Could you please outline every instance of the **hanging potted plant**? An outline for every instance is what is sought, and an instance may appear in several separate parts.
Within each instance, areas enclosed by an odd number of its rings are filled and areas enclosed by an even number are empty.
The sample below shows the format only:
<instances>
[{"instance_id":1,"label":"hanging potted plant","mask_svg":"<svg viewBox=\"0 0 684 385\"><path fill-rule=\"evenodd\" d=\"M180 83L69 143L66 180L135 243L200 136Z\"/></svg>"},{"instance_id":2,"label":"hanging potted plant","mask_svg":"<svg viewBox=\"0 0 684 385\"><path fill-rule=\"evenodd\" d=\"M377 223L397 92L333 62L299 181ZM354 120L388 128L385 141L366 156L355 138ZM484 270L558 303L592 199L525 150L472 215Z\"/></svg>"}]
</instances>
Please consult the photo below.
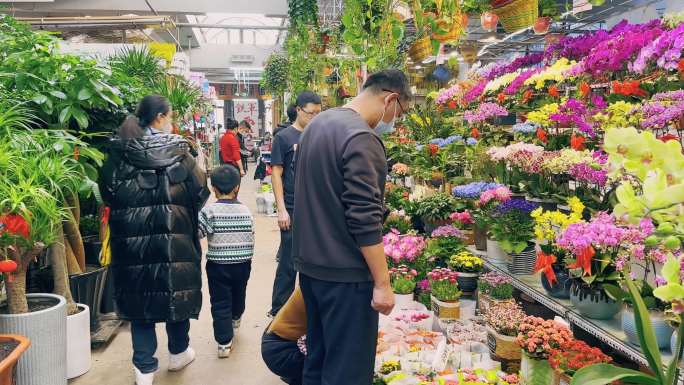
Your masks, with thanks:
<instances>
[{"instance_id":1,"label":"hanging potted plant","mask_svg":"<svg viewBox=\"0 0 684 385\"><path fill-rule=\"evenodd\" d=\"M465 250L451 256L447 264L449 268L458 273L457 278L458 285L460 290L467 293L472 293L477 289L478 279L483 267L483 262L481 258L476 256Z\"/></svg>"},{"instance_id":2,"label":"hanging potted plant","mask_svg":"<svg viewBox=\"0 0 684 385\"><path fill-rule=\"evenodd\" d=\"M560 11L557 4L556 0L539 0L539 16L535 22L533 26L534 33L539 35L546 34L549 30L552 21L560 16Z\"/></svg>"},{"instance_id":3,"label":"hanging potted plant","mask_svg":"<svg viewBox=\"0 0 684 385\"><path fill-rule=\"evenodd\" d=\"M537 204L521 199L511 199L500 204L493 210L490 231L493 237L499 245L507 254L507 263L508 269L512 274L533 274L536 259L534 249L534 245L531 241L534 236L534 221L529 214L539 206Z\"/></svg>"},{"instance_id":4,"label":"hanging potted plant","mask_svg":"<svg viewBox=\"0 0 684 385\"><path fill-rule=\"evenodd\" d=\"M395 295L395 302L398 309L404 309L414 301L414 291L416 287L416 281L417 271L414 269L410 269L405 265L400 265L399 267L390 269L390 279L392 288Z\"/></svg>"},{"instance_id":5,"label":"hanging potted plant","mask_svg":"<svg viewBox=\"0 0 684 385\"><path fill-rule=\"evenodd\" d=\"M461 293L458 286L457 279L458 274L447 268L437 268L428 273L428 277L431 290L431 297L432 309L436 317L442 320L455 320L460 318L460 304L459 300Z\"/></svg>"},{"instance_id":6,"label":"hanging potted plant","mask_svg":"<svg viewBox=\"0 0 684 385\"><path fill-rule=\"evenodd\" d=\"M544 385L557 383L558 375L551 367L548 358L554 350L558 349L574 340L570 331L568 328L552 320L545 320L538 317L528 316L521 322L517 339L518 344L522 349L521 378L525 384L534 385Z\"/></svg>"},{"instance_id":7,"label":"hanging potted plant","mask_svg":"<svg viewBox=\"0 0 684 385\"><path fill-rule=\"evenodd\" d=\"M513 281L511 277L492 271L481 276L478 281L478 308L483 315L494 305L513 301Z\"/></svg>"},{"instance_id":8,"label":"hanging potted plant","mask_svg":"<svg viewBox=\"0 0 684 385\"><path fill-rule=\"evenodd\" d=\"M571 301L577 310L586 317L596 319L610 319L619 312L621 304L609 296L604 289L605 284L616 284L620 278L620 274L615 267L619 254L631 251L623 249L621 245L642 241L654 231L645 221L638 226L633 225L623 226L618 225L614 216L601 212L589 222L580 222L569 225L557 240L558 246L567 252L566 265L573 279L570 296Z\"/></svg>"},{"instance_id":9,"label":"hanging potted plant","mask_svg":"<svg viewBox=\"0 0 684 385\"><path fill-rule=\"evenodd\" d=\"M494 359L501 359L511 361L517 361L521 359L521 351L520 346L517 341L520 325L527 316L520 306L514 301L493 304L484 315L485 322L487 326L487 340L490 351Z\"/></svg>"}]
</instances>

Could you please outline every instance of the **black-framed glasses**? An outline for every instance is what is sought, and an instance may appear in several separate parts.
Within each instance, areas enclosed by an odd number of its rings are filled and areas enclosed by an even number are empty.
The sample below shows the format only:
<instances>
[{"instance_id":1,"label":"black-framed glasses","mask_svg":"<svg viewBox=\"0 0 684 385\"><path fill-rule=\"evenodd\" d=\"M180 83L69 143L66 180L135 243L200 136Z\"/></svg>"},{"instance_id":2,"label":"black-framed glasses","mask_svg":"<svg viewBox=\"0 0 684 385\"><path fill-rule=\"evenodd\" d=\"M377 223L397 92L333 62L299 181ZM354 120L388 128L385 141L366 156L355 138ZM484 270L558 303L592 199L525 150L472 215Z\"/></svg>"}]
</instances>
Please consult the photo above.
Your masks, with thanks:
<instances>
[{"instance_id":1,"label":"black-framed glasses","mask_svg":"<svg viewBox=\"0 0 684 385\"><path fill-rule=\"evenodd\" d=\"M319 111L314 111L310 112L305 110L302 108L300 108L302 112L303 112L311 116L315 116L319 114L321 112Z\"/></svg>"},{"instance_id":2,"label":"black-framed glasses","mask_svg":"<svg viewBox=\"0 0 684 385\"><path fill-rule=\"evenodd\" d=\"M398 97L397 100L397 101L400 107L402 115L406 113L406 111L400 101ZM399 94L395 91L394 91L387 89L382 89L382 91L391 93L395 93Z\"/></svg>"}]
</instances>

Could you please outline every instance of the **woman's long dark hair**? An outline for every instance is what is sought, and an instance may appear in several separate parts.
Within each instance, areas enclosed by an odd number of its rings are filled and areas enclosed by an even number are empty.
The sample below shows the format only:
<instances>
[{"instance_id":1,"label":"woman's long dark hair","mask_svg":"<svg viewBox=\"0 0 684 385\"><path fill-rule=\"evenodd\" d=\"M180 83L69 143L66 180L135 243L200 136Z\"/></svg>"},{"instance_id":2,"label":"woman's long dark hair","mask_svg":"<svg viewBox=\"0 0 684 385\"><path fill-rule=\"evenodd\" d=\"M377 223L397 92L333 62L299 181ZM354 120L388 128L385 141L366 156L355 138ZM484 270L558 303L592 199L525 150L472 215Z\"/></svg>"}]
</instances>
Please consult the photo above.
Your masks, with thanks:
<instances>
[{"instance_id":1,"label":"woman's long dark hair","mask_svg":"<svg viewBox=\"0 0 684 385\"><path fill-rule=\"evenodd\" d=\"M171 107L168 101L165 97L158 95L148 95L143 98L139 104L134 115L128 116L119 128L117 133L120 138L127 139L141 138L144 134L144 128L148 127L155 120L159 114L165 115L169 113Z\"/></svg>"}]
</instances>

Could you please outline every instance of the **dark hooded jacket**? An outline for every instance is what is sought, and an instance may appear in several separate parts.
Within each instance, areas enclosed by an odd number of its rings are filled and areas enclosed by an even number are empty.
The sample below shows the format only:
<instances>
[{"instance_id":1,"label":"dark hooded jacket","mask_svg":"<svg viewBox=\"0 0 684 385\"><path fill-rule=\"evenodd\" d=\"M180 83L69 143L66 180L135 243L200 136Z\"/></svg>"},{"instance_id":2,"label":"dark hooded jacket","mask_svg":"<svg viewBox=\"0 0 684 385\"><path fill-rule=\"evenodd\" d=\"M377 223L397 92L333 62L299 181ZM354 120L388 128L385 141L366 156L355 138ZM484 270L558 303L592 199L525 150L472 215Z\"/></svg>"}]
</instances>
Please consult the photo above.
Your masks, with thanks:
<instances>
[{"instance_id":1,"label":"dark hooded jacket","mask_svg":"<svg viewBox=\"0 0 684 385\"><path fill-rule=\"evenodd\" d=\"M172 322L198 317L202 304L201 283L201 249L198 234L198 213L209 196L205 173L199 169L191 153L188 142L180 136L159 134L136 139L114 139L110 142L109 155L101 173L101 189L105 202L111 208L110 221L112 261L110 271L114 281L117 313L121 319L149 322Z\"/></svg>"}]
</instances>

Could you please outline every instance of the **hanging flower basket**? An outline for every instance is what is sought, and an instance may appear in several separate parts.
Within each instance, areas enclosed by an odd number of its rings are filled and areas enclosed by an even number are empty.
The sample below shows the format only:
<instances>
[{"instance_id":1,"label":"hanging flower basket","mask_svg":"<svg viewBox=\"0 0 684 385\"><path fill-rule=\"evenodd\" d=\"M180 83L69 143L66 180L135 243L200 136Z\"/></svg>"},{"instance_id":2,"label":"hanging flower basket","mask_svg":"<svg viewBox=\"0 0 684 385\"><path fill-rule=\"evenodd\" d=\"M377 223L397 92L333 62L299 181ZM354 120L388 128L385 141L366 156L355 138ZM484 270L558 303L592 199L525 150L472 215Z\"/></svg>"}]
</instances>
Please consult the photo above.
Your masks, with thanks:
<instances>
[{"instance_id":1,"label":"hanging flower basket","mask_svg":"<svg viewBox=\"0 0 684 385\"><path fill-rule=\"evenodd\" d=\"M539 17L535 22L533 27L535 34L542 35L548 33L551 23L551 18L549 17Z\"/></svg>"},{"instance_id":2,"label":"hanging flower basket","mask_svg":"<svg viewBox=\"0 0 684 385\"><path fill-rule=\"evenodd\" d=\"M503 6L493 9L493 12L499 16L499 20L505 31L511 33L530 26L534 24L538 16L538 0L515 0Z\"/></svg>"},{"instance_id":3,"label":"hanging flower basket","mask_svg":"<svg viewBox=\"0 0 684 385\"><path fill-rule=\"evenodd\" d=\"M430 54L432 50L432 47L430 38L426 36L419 39L415 41L408 51L409 56L415 63L419 63L426 59Z\"/></svg>"}]
</instances>

